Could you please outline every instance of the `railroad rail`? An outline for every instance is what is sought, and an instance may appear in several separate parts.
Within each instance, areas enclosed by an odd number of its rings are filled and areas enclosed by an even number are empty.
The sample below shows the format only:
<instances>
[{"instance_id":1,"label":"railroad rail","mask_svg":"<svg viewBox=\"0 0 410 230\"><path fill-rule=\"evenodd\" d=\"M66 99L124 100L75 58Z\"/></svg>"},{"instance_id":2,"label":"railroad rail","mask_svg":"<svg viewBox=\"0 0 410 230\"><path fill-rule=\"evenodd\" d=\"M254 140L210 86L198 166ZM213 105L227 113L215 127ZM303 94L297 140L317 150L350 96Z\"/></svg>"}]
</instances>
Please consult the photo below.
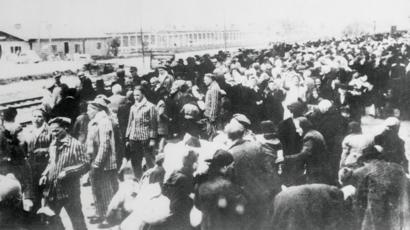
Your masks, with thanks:
<instances>
[{"instance_id":1,"label":"railroad rail","mask_svg":"<svg viewBox=\"0 0 410 230\"><path fill-rule=\"evenodd\" d=\"M30 98L22 99L0 103L0 111L5 110L5 109L10 107L18 109L34 107L35 106L41 105L41 101L42 97L32 97L34 98Z\"/></svg>"}]
</instances>

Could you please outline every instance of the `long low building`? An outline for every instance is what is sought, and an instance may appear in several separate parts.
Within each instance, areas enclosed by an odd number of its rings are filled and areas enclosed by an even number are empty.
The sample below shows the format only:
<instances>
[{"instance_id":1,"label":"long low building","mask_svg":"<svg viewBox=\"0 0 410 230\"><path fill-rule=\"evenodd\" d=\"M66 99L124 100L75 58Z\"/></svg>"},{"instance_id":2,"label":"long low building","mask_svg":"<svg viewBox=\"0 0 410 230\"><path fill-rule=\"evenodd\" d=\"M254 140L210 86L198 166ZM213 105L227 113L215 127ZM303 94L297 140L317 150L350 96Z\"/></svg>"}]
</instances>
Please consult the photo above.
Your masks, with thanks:
<instances>
[{"instance_id":1,"label":"long low building","mask_svg":"<svg viewBox=\"0 0 410 230\"><path fill-rule=\"evenodd\" d=\"M164 50L173 51L194 49L203 48L218 48L238 46L244 45L246 41L249 37L249 33L242 32L238 30L217 30L213 31L205 30L186 30L184 31L138 31L128 32L108 33L109 37L117 38L120 42L119 52L123 54L127 54L145 51L153 51Z\"/></svg>"},{"instance_id":2,"label":"long low building","mask_svg":"<svg viewBox=\"0 0 410 230\"><path fill-rule=\"evenodd\" d=\"M119 56L138 55L144 52L159 51L168 51L173 52L188 51L192 51L204 49L216 49L243 46L247 45L264 36L255 32L245 32L237 30L180 30L158 31L143 31L89 34L74 35L67 33L52 34L52 33L37 35L31 34L22 36L22 31L8 32L0 30L0 60L4 60L4 56L17 55L31 49L43 60L70 60L75 59L76 54L86 54L92 56L103 56L116 54Z\"/></svg>"}]
</instances>

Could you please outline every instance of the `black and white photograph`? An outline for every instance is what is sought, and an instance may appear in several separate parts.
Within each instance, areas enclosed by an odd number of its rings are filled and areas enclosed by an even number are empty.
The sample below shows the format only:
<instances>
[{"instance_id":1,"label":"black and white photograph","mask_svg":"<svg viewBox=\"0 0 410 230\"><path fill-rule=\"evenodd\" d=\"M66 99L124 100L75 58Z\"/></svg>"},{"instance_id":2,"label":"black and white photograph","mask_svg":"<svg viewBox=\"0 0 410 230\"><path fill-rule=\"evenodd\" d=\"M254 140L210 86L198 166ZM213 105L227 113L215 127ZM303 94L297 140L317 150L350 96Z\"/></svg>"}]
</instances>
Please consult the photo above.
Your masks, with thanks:
<instances>
[{"instance_id":1,"label":"black and white photograph","mask_svg":"<svg viewBox=\"0 0 410 230\"><path fill-rule=\"evenodd\" d=\"M408 160L410 156L410 0L0 0L0 230L322 230L410 230L410 177Z\"/></svg>"}]
</instances>

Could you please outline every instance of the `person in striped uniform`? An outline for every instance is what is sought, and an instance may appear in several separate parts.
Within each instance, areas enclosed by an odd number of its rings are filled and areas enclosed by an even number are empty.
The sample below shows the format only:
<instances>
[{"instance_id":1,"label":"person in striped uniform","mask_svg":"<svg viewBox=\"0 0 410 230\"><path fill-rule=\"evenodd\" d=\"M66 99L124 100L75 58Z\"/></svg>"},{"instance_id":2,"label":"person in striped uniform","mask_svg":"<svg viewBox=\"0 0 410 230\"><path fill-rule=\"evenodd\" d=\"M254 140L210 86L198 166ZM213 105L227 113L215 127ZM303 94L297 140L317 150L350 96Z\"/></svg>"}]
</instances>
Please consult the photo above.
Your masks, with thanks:
<instances>
[{"instance_id":1,"label":"person in striped uniform","mask_svg":"<svg viewBox=\"0 0 410 230\"><path fill-rule=\"evenodd\" d=\"M144 156L147 168L153 168L155 161L155 156L153 152L153 149L155 145L158 132L157 127L157 112L155 106L145 98L144 90L140 87L136 87L133 92L134 94L135 104L131 107L126 134L126 144L129 148L131 153L130 155L132 166L136 177L139 181L142 175L142 160Z\"/></svg>"},{"instance_id":2,"label":"person in striped uniform","mask_svg":"<svg viewBox=\"0 0 410 230\"><path fill-rule=\"evenodd\" d=\"M81 143L68 134L67 130L71 122L70 118L61 117L57 117L49 121L50 131L53 138L49 150L50 157L49 162L40 179L39 184L47 186L43 193L47 205L57 214L52 218L50 222L52 229L65 229L59 216L61 209L64 207L71 221L74 230L80 230L87 229L82 210L80 195L80 177L89 170L89 166L88 159L84 153L84 149Z\"/></svg>"},{"instance_id":3,"label":"person in striped uniform","mask_svg":"<svg viewBox=\"0 0 410 230\"><path fill-rule=\"evenodd\" d=\"M108 206L112 198L118 189L117 166L115 136L114 124L109 115L110 113L108 106L109 101L107 97L100 95L96 97L96 99L88 104L87 113L90 119L88 127L87 144L87 155L89 156L91 164L90 176L92 191L95 203L96 211L96 215L90 219L91 224L98 223L103 226L107 224L105 219Z\"/></svg>"},{"instance_id":4,"label":"person in striped uniform","mask_svg":"<svg viewBox=\"0 0 410 230\"><path fill-rule=\"evenodd\" d=\"M207 119L207 135L210 139L214 137L218 128L219 117L218 117L220 110L220 88L216 80L216 76L213 74L205 74L204 78L204 82L205 84L208 88L206 92L205 99L205 104L204 115Z\"/></svg>"},{"instance_id":5,"label":"person in striped uniform","mask_svg":"<svg viewBox=\"0 0 410 230\"><path fill-rule=\"evenodd\" d=\"M40 206L41 196L43 187L38 185L41 175L45 169L48 163L49 159L49 147L52 140L51 133L49 132L49 128L45 120L45 112L41 109L34 109L32 112L32 125L28 126L23 132L22 138L23 140L23 145L27 153L28 160L31 167L33 180L33 190L34 196L33 205L33 211L36 211Z\"/></svg>"}]
</instances>

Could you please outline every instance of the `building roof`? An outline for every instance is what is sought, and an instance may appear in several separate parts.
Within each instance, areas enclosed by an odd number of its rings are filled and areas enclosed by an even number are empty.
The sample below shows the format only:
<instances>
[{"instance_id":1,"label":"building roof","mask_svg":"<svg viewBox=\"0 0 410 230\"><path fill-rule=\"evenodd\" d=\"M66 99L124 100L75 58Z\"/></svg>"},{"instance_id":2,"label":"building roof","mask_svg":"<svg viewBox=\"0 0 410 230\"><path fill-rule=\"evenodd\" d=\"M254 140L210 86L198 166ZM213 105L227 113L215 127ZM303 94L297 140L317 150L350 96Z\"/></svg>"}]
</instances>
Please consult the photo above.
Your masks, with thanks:
<instances>
[{"instance_id":1,"label":"building roof","mask_svg":"<svg viewBox=\"0 0 410 230\"><path fill-rule=\"evenodd\" d=\"M0 27L0 31L2 31L13 36L21 39L25 41L37 39L70 39L93 38L106 38L110 37L106 33L97 31L85 30L73 30L67 27L51 28L48 29L46 28L35 30L31 28L25 28L27 29L10 27L8 28Z\"/></svg>"},{"instance_id":2,"label":"building roof","mask_svg":"<svg viewBox=\"0 0 410 230\"><path fill-rule=\"evenodd\" d=\"M26 40L17 36L11 34L4 31L1 31L0 29L0 41L11 40L26 41Z\"/></svg>"}]
</instances>

